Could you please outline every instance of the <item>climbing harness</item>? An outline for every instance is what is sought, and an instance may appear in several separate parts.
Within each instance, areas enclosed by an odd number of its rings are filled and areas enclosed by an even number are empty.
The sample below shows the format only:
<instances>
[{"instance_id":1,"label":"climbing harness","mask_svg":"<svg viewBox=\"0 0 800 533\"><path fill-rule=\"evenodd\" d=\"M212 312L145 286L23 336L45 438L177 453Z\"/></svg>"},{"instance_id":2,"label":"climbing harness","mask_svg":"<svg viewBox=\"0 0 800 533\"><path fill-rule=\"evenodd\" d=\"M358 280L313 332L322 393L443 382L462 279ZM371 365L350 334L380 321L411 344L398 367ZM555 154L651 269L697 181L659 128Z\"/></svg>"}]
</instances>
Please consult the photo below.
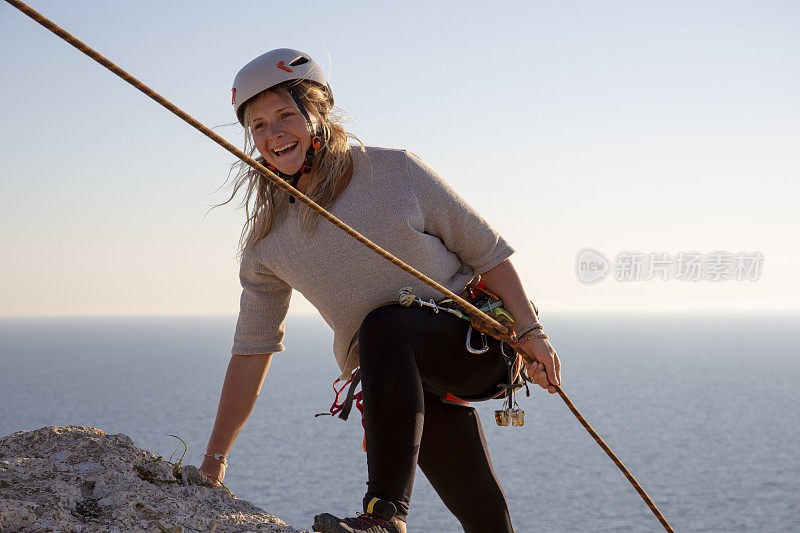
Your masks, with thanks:
<instances>
[{"instance_id":1,"label":"climbing harness","mask_svg":"<svg viewBox=\"0 0 800 533\"><path fill-rule=\"evenodd\" d=\"M515 392L524 386L528 397L531 395L527 382L522 375L523 361L522 355L513 350L511 354L506 353L505 348L509 344L504 340L500 340L500 352L508 368L507 382L498 384L499 390L489 396L469 398L448 393L441 396L442 402L468 405L470 401L483 401L500 398L504 398L504 408L495 412L495 420L499 426L508 426L511 421L515 427L524 425L524 412L519 406L515 398ZM403 287L399 294L399 303L406 307L416 305L432 309L435 314L446 311L470 322L466 336L465 347L468 352L475 355L482 355L489 350L487 334L479 330L482 344L481 348L475 348L472 343L473 326L469 317L457 310L450 307L454 303L450 298L436 302L432 299L425 301L412 293L412 287ZM510 313L502 307L503 301L487 289L484 281L474 284L468 284L466 288L466 300L482 311L495 317L502 323L509 325L513 324L514 320ZM538 318L538 309L534 306L535 312Z\"/></svg>"},{"instance_id":2,"label":"climbing harness","mask_svg":"<svg viewBox=\"0 0 800 533\"><path fill-rule=\"evenodd\" d=\"M445 311L470 322L466 340L466 348L468 352L475 354L485 353L489 349L486 334L490 333L479 325L474 326L471 318L452 306L456 304L450 297L436 302L432 299L425 301L411 293L412 287L405 287L400 290L399 299L400 304L407 307L414 304L430 308L436 313L440 311ZM490 316L508 328L514 323L513 317L502 306L502 300L486 289L485 283L481 281L477 284L468 284L466 301L482 312ZM474 328L480 332L482 345L478 349L472 346L472 332ZM534 304L534 310L538 315L538 311Z\"/></svg>"},{"instance_id":3,"label":"climbing harness","mask_svg":"<svg viewBox=\"0 0 800 533\"><path fill-rule=\"evenodd\" d=\"M515 427L524 425L524 413L515 399L515 392L525 386L527 396L532 396L527 382L522 375L523 363L522 355L513 351L511 355L505 351L506 341L500 341L501 354L508 368L508 377L506 381L497 385L498 390L486 395L473 397L459 396L449 393L439 394L441 402L455 405L468 406L470 402L476 402L504 398L504 408L495 412L495 419L499 426L508 426L511 422ZM360 382L360 367L356 367L346 381L339 377L333 382L334 400L328 412L315 414L315 417L324 416L338 416L342 420L347 420L354 404L361 414L362 428L364 427L362 391L355 392ZM514 320L510 313L502 308L502 300L486 289L485 282L467 285L467 300L481 310L499 317L506 323L513 324ZM412 287L403 287L399 293L399 303L405 307L413 305L431 309L435 315L443 311L470 322L469 316L450 306L454 304L450 298L437 302L432 299L425 301L411 292ZM471 346L472 324L470 323L466 338L466 349L472 354L481 355L489 350L488 341L485 333L480 332L484 347L478 350Z\"/></svg>"},{"instance_id":4,"label":"climbing harness","mask_svg":"<svg viewBox=\"0 0 800 533\"><path fill-rule=\"evenodd\" d=\"M363 244L371 250L398 267L453 300L453 304L470 317L472 324L477 328L485 328L487 333L500 340L511 340L514 332L507 326L473 306L465 300L434 280L408 265L348 226L263 165L247 155L217 134L151 89L143 83L20 0L5 0L9 4L130 84L256 170L277 187L298 199L312 210ZM674 531L652 500L637 481L575 407L560 385L551 384L574 415L625 476L668 533Z\"/></svg>"}]
</instances>

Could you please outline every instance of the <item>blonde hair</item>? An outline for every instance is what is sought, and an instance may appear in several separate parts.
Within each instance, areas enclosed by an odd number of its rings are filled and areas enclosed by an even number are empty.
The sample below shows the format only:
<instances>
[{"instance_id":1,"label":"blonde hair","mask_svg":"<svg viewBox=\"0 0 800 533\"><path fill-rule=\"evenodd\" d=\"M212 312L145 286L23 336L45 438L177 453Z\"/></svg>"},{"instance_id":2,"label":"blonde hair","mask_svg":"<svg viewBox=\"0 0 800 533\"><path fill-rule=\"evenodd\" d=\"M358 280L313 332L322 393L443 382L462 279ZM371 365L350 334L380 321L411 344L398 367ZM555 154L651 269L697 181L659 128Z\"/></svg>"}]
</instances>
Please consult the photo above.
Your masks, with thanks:
<instances>
[{"instance_id":1,"label":"blonde hair","mask_svg":"<svg viewBox=\"0 0 800 533\"><path fill-rule=\"evenodd\" d=\"M253 104L268 93L274 93L293 102L288 87L293 88L312 119L316 118L321 127L325 141L323 147L317 150L313 167L305 195L324 208L328 207L339 197L349 184L353 171L353 162L350 150L358 148L349 144L348 139L353 138L363 152L363 145L357 137L346 131L342 125L343 115L340 110L333 108L326 92L319 84L304 80L298 80L280 84L262 92L245 104L244 117L245 129L244 152L251 157L257 153L249 126ZM246 195L239 207L245 208L246 222L240 235L238 255L242 254L269 234L275 224L288 211L289 195L243 161L232 164L231 172L236 171L231 196L222 205L229 203L241 188L246 186ZM315 230L319 214L301 204L297 206L303 209L303 231L311 232ZM259 155L255 160L265 166L265 159Z\"/></svg>"}]
</instances>

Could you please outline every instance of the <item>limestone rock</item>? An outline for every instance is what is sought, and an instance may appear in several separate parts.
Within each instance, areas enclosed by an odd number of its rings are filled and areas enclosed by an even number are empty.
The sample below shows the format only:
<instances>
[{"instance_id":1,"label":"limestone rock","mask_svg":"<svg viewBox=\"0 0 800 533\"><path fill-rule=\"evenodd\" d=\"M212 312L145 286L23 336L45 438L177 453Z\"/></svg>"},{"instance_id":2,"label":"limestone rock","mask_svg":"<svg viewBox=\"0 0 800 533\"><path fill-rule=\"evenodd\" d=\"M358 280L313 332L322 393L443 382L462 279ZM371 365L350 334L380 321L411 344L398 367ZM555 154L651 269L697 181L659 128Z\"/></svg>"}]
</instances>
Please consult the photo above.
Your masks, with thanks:
<instances>
[{"instance_id":1,"label":"limestone rock","mask_svg":"<svg viewBox=\"0 0 800 533\"><path fill-rule=\"evenodd\" d=\"M193 465L174 465L148 451L137 448L125 434L107 435L99 429L81 426L49 426L33 431L19 431L0 440L0 533L60 531L71 533L117 532L188 533L198 532L221 533L263 532L300 533L276 517L246 501L232 497L224 487L211 487L206 477Z\"/></svg>"}]
</instances>

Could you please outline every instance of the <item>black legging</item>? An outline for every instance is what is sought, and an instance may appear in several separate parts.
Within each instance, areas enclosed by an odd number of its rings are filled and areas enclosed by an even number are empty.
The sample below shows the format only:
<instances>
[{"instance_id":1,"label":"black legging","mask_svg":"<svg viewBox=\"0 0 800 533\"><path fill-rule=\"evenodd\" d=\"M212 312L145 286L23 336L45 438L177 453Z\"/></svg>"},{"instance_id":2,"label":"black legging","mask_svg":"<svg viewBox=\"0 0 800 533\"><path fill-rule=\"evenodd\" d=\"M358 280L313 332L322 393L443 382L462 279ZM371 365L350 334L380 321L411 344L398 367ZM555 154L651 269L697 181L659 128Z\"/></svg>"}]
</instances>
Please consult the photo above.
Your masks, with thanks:
<instances>
[{"instance_id":1,"label":"black legging","mask_svg":"<svg viewBox=\"0 0 800 533\"><path fill-rule=\"evenodd\" d=\"M492 466L478 414L472 407L444 404L437 394L446 393L477 397L497 390L497 385L507 377L507 367L500 353L498 340L490 339L488 352L481 355L471 354L464 348L468 322L445 312L434 314L432 310L393 304L377 308L364 318L359 335L359 345L368 467L368 498L377 497L390 500L398 507L398 516L405 521L408 511L417 463L447 507L458 519L467 533L502 533L513 532L506 499ZM480 334L473 335L473 344L480 345Z\"/></svg>"}]
</instances>

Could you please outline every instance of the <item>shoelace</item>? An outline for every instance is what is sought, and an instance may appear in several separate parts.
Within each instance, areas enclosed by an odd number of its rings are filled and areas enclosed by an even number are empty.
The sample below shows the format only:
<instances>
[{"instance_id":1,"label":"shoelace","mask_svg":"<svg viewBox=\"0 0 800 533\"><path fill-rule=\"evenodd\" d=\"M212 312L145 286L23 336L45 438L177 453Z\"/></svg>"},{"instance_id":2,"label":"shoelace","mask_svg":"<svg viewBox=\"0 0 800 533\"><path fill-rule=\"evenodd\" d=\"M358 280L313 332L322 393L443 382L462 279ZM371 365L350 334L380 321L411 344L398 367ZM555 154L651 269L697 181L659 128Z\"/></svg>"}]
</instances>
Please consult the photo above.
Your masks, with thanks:
<instances>
[{"instance_id":1,"label":"shoelace","mask_svg":"<svg viewBox=\"0 0 800 533\"><path fill-rule=\"evenodd\" d=\"M354 525L363 526L368 526L377 525L381 526L385 525L390 527L394 527L392 523L374 516L368 513L358 513L358 517L352 517L344 519L345 522L350 522Z\"/></svg>"}]
</instances>

